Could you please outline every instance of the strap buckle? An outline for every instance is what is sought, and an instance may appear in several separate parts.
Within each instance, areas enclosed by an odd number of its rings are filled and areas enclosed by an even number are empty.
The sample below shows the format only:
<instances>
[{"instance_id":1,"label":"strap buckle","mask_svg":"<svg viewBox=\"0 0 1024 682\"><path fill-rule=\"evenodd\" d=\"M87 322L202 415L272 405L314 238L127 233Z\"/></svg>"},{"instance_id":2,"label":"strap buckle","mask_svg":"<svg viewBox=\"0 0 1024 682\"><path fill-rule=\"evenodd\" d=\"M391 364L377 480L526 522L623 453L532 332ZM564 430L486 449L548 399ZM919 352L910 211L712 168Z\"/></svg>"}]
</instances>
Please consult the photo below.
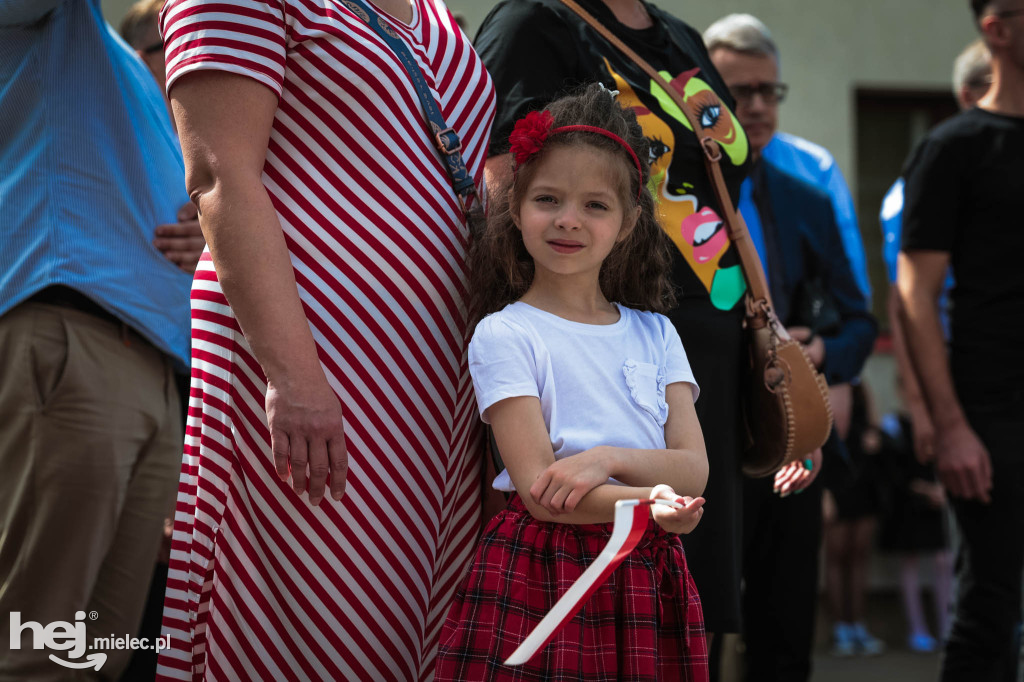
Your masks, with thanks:
<instances>
[{"instance_id":1,"label":"strap buckle","mask_svg":"<svg viewBox=\"0 0 1024 682\"><path fill-rule=\"evenodd\" d=\"M435 133L435 140L438 150L443 154L450 156L459 152L462 150L462 145L457 134L451 126ZM453 148L449 148L446 139L443 137L449 133L453 134L457 142L457 146Z\"/></svg>"},{"instance_id":2,"label":"strap buckle","mask_svg":"<svg viewBox=\"0 0 1024 682\"><path fill-rule=\"evenodd\" d=\"M710 162L715 163L719 162L722 157L721 146L709 136L704 136L700 142L706 156Z\"/></svg>"},{"instance_id":3,"label":"strap buckle","mask_svg":"<svg viewBox=\"0 0 1024 682\"><path fill-rule=\"evenodd\" d=\"M468 216L471 208L476 198L475 188L470 188L470 190L464 193L456 193L460 207L464 215Z\"/></svg>"}]
</instances>

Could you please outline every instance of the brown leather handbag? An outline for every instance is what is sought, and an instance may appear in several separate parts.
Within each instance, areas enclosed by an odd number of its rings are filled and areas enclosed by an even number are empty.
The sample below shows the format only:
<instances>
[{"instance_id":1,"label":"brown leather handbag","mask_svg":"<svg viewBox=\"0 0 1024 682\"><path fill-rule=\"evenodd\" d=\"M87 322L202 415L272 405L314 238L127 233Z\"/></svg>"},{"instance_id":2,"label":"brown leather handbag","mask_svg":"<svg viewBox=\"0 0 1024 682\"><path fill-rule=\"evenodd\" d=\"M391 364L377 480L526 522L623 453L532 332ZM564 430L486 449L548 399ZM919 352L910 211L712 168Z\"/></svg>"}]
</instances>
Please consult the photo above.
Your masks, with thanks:
<instances>
[{"instance_id":1,"label":"brown leather handbag","mask_svg":"<svg viewBox=\"0 0 1024 682\"><path fill-rule=\"evenodd\" d=\"M569 8L636 64L673 99L686 116L704 151L706 165L729 237L736 247L747 283L745 328L748 336L748 368L744 398L744 414L748 436L741 464L744 473L753 477L769 476L787 464L806 455L824 444L832 428L832 413L828 398L828 388L823 376L817 371L800 343L792 339L775 315L763 268L744 221L732 204L719 164L722 155L720 145L708 134L682 93L665 80L654 68L572 0L560 0ZM706 107L713 93L702 93L702 105Z\"/></svg>"}]
</instances>

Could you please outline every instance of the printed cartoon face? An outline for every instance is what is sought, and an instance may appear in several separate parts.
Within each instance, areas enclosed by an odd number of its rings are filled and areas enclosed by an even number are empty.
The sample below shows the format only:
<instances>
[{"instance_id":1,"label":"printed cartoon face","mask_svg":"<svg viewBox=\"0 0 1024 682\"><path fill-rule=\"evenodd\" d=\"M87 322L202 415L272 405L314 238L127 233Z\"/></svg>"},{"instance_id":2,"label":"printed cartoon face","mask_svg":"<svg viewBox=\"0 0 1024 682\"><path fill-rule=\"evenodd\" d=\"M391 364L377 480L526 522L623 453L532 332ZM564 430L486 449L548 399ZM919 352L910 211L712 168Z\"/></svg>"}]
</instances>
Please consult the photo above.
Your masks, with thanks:
<instances>
[{"instance_id":1,"label":"printed cartoon face","mask_svg":"<svg viewBox=\"0 0 1024 682\"><path fill-rule=\"evenodd\" d=\"M644 104L625 80L612 69L606 60L605 64L615 82L618 92L617 101L624 108L631 109L636 116L650 147L649 159L651 188L653 193L657 196L656 188L664 185L673 156L672 151L675 145L675 137L670 126Z\"/></svg>"},{"instance_id":2,"label":"printed cartoon face","mask_svg":"<svg viewBox=\"0 0 1024 682\"><path fill-rule=\"evenodd\" d=\"M711 207L701 208L696 197L691 192L693 184L669 176L675 145L675 136L667 121L674 118L689 129L685 116L668 94L655 83L651 82L652 92L662 111L657 113L647 107L626 80L612 69L606 60L605 65L615 82L619 104L633 110L652 148L651 190L658 204L660 224L716 303L730 310L744 290L735 291L734 277L715 282L721 260L731 244L721 219ZM722 144L733 163L742 164L747 156L746 139L729 110L716 102L710 87L692 76L693 72L687 72L676 78L676 84L692 97L699 98L698 110L707 133ZM727 290L722 288L727 279L730 283ZM694 171L705 172L701 165ZM666 72L667 81L673 79Z\"/></svg>"},{"instance_id":3,"label":"printed cartoon face","mask_svg":"<svg viewBox=\"0 0 1024 682\"><path fill-rule=\"evenodd\" d=\"M749 144L743 129L737 122L733 113L720 102L710 86L695 75L699 70L695 69L681 73L674 77L666 71L660 74L678 91L682 92L685 102L694 104L703 129L701 135L708 135L721 144L725 153L735 166L745 162L749 153ZM651 81L651 93L658 101L664 112L676 120L688 130L693 130L687 118L664 89L656 83Z\"/></svg>"}]
</instances>

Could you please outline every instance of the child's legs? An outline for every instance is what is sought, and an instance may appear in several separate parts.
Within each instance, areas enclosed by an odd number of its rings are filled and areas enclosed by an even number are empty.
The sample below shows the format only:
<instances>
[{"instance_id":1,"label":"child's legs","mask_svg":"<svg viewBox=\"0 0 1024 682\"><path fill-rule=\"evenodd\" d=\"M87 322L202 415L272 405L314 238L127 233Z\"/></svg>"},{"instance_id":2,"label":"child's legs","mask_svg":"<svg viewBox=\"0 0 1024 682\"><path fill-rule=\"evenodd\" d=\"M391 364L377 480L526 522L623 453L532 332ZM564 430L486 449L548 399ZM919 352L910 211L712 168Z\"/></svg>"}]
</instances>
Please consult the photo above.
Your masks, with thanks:
<instances>
[{"instance_id":1,"label":"child's legs","mask_svg":"<svg viewBox=\"0 0 1024 682\"><path fill-rule=\"evenodd\" d=\"M848 594L851 622L859 622L863 620L867 577L873 537L876 523L874 517L863 517L850 522L850 542L848 564L849 577L848 588Z\"/></svg>"},{"instance_id":2,"label":"child's legs","mask_svg":"<svg viewBox=\"0 0 1024 682\"><path fill-rule=\"evenodd\" d=\"M947 549L934 553L934 591L933 595L938 636L943 639L948 635L951 616L950 610L953 575L953 552Z\"/></svg>"},{"instance_id":3,"label":"child's legs","mask_svg":"<svg viewBox=\"0 0 1024 682\"><path fill-rule=\"evenodd\" d=\"M918 554L905 554L900 561L900 580L904 609L911 634L922 633L927 633L928 629L923 614L918 571Z\"/></svg>"},{"instance_id":4,"label":"child's legs","mask_svg":"<svg viewBox=\"0 0 1024 682\"><path fill-rule=\"evenodd\" d=\"M836 519L826 526L824 537L825 541L825 555L826 589L831 617L837 622L852 622L850 614L847 585L849 576L848 570L851 539L851 528L849 523Z\"/></svg>"}]
</instances>

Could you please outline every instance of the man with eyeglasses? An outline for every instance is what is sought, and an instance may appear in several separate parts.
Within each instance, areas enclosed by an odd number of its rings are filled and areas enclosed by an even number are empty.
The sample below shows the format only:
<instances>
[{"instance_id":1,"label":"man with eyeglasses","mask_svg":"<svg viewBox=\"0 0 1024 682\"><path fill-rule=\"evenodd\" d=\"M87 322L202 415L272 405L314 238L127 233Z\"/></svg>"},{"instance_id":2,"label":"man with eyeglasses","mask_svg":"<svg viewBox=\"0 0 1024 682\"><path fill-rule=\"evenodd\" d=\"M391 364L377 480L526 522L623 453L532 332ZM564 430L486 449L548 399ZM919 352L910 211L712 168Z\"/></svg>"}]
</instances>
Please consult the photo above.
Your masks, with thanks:
<instances>
[{"instance_id":1,"label":"man with eyeglasses","mask_svg":"<svg viewBox=\"0 0 1024 682\"><path fill-rule=\"evenodd\" d=\"M842 173L830 152L824 147L792 134L776 130L761 151L762 158L790 174L824 190L830 197L843 244L859 289L870 302L871 291L867 263L852 196ZM715 22L702 34L709 53L721 48L730 49L731 35L745 22L760 21L748 14L733 14ZM770 104L782 104L789 91L788 85L777 81L779 71L776 67L776 78L773 82L741 83L731 91L738 101L748 102L758 93ZM778 67L778 53L774 57Z\"/></svg>"},{"instance_id":2,"label":"man with eyeglasses","mask_svg":"<svg viewBox=\"0 0 1024 682\"><path fill-rule=\"evenodd\" d=\"M782 170L764 156L776 133L778 106L786 94L786 86L778 81L778 51L764 23L749 15L731 15L715 23L705 34L711 59L736 101L735 113L748 138L754 167L741 189L740 208L763 263L778 316L831 383L845 383L857 376L872 348L877 328L849 265L827 191ZM773 479L746 479L743 483L744 530L743 547L743 610L747 679L760 681L804 681L810 677L820 551L822 483L815 478L799 491L787 486L785 469ZM811 329L812 320L803 318L802 298L813 280L832 301L835 318L826 328ZM821 470L820 450L806 459L813 477Z\"/></svg>"},{"instance_id":3,"label":"man with eyeglasses","mask_svg":"<svg viewBox=\"0 0 1024 682\"><path fill-rule=\"evenodd\" d=\"M1024 565L1024 448L1021 444L1021 426L1024 422L1024 367L1020 352L1024 345L1024 272L1020 260L1024 244L1024 0L970 0L975 20L992 58L992 85L976 106L934 128L912 154L903 173L906 181L902 248L898 258L897 283L910 355L936 430L934 448L937 472L950 497L961 537L957 564L959 588L952 630L945 647L940 680L1005 681L1017 680ZM938 303L946 272L951 265L954 279L948 350L941 329Z\"/></svg>"}]
</instances>

